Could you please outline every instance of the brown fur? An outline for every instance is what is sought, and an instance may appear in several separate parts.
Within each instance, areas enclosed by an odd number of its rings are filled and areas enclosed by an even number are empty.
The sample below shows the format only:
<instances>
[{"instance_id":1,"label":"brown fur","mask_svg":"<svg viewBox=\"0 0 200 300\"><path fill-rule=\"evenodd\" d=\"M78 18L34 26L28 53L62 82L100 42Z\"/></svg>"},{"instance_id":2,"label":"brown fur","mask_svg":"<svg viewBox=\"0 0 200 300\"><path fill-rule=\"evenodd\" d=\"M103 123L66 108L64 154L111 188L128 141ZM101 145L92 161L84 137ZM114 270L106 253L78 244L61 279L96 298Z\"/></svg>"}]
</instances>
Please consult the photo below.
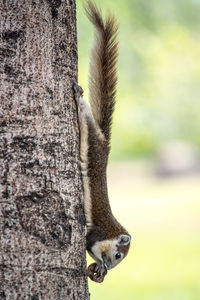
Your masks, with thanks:
<instances>
[{"instance_id":1,"label":"brown fur","mask_svg":"<svg viewBox=\"0 0 200 300\"><path fill-rule=\"evenodd\" d=\"M130 247L130 243L127 245L117 246L117 249L118 251L123 253L124 255L124 257L126 257L128 253Z\"/></svg>"}]
</instances>

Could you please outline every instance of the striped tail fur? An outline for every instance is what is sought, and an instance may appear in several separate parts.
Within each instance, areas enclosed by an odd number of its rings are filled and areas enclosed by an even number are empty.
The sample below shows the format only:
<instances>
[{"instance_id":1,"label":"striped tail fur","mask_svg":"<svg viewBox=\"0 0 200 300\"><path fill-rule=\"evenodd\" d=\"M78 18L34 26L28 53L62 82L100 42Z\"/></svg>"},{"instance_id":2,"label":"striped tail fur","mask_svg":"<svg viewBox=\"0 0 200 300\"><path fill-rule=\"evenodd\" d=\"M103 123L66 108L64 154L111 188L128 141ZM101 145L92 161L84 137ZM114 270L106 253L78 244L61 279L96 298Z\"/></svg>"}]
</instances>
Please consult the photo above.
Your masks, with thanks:
<instances>
[{"instance_id":1,"label":"striped tail fur","mask_svg":"<svg viewBox=\"0 0 200 300\"><path fill-rule=\"evenodd\" d=\"M116 67L118 55L118 43L117 39L118 29L118 25L113 15L109 13L104 21L100 10L92 1L88 0L85 7L86 13L89 19L94 26L95 30L94 38L94 42L91 53L89 76L89 93L91 109L95 120L101 129L108 143L110 142L112 115L114 110L117 80L117 67Z\"/></svg>"}]
</instances>

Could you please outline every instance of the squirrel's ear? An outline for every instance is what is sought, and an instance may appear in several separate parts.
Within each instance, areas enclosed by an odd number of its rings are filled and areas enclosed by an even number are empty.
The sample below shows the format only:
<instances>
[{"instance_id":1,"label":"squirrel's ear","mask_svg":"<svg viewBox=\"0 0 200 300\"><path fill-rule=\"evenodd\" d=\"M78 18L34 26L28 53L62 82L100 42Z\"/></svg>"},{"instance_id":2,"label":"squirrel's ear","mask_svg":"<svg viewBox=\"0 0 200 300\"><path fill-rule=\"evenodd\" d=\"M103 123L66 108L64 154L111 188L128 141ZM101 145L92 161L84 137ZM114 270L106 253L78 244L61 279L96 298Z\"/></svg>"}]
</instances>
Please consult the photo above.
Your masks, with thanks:
<instances>
[{"instance_id":1,"label":"squirrel's ear","mask_svg":"<svg viewBox=\"0 0 200 300\"><path fill-rule=\"evenodd\" d=\"M122 234L123 235L119 235L118 238L118 245L128 245L130 243L131 237L130 235Z\"/></svg>"}]
</instances>

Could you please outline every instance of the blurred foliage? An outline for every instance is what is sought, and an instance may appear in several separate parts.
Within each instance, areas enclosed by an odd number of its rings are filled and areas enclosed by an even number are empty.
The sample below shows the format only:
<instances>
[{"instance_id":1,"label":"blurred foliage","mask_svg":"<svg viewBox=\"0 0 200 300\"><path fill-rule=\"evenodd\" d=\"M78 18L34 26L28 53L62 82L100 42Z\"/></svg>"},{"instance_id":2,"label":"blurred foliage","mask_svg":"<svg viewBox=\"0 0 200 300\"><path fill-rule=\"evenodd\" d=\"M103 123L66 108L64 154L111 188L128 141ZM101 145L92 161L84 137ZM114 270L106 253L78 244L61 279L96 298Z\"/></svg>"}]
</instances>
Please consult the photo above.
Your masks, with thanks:
<instances>
[{"instance_id":1,"label":"blurred foliage","mask_svg":"<svg viewBox=\"0 0 200 300\"><path fill-rule=\"evenodd\" d=\"M112 142L112 158L116 158L154 155L159 144L168 139L184 139L199 147L200 143L199 134L200 122L199 118L200 112L199 100L200 96L200 62L199 58L200 50L200 0L170 0L166 1L152 0L102 0L94 2L99 4L104 12L108 9L114 13L120 24L120 35L119 80L116 110L114 116ZM83 1L77 0L78 45L79 49L79 83L84 87L86 99L88 94L87 89L88 65L89 50L92 42L92 27L84 14Z\"/></svg>"}]
</instances>

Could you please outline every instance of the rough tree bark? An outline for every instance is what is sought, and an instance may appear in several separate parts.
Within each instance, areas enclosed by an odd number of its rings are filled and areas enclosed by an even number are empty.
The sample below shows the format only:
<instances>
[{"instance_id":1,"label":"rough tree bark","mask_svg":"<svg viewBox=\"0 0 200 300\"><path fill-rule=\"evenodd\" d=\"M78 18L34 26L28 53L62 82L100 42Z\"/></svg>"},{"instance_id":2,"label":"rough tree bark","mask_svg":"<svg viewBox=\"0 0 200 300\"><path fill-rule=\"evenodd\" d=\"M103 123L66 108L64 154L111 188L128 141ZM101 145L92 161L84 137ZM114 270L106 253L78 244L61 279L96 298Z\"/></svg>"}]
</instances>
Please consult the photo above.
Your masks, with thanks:
<instances>
[{"instance_id":1,"label":"rough tree bark","mask_svg":"<svg viewBox=\"0 0 200 300\"><path fill-rule=\"evenodd\" d=\"M89 299L87 284L85 254L85 239L83 209L81 203L83 199L81 177L79 166L79 134L77 118L77 112L72 91L72 83L77 80L77 52L75 0L1 0L0 5L0 74L1 78L0 97L0 170L1 181L0 212L0 234L1 238L0 271L0 299Z\"/></svg>"}]
</instances>

